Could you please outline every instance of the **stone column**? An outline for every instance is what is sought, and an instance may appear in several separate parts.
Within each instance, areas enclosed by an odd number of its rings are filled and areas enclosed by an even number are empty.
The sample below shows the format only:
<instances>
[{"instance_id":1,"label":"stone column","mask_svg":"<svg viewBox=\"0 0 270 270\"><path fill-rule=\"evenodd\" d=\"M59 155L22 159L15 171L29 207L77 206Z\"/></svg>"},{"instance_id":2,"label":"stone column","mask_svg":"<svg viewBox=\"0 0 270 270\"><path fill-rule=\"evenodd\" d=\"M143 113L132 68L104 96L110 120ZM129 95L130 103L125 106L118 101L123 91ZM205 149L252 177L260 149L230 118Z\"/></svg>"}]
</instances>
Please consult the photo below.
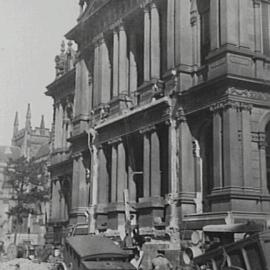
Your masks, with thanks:
<instances>
[{"instance_id":1,"label":"stone column","mask_svg":"<svg viewBox=\"0 0 270 270\"><path fill-rule=\"evenodd\" d=\"M79 198L78 203L79 201L79 207L88 207L89 203L89 185L86 180L86 171L83 162L83 157L81 154L78 158L78 169L79 187Z\"/></svg>"},{"instance_id":2,"label":"stone column","mask_svg":"<svg viewBox=\"0 0 270 270\"><path fill-rule=\"evenodd\" d=\"M201 44L200 37L200 17L198 12L197 3L196 1L192 1L190 17L192 30L192 54L193 58L192 63L193 67L200 66L201 57L200 50L200 42Z\"/></svg>"},{"instance_id":3,"label":"stone column","mask_svg":"<svg viewBox=\"0 0 270 270\"><path fill-rule=\"evenodd\" d=\"M242 166L243 182L244 187L251 188L251 187L255 188L259 188L259 184L254 183L252 175L252 165L251 167L252 162L251 155L252 155L251 142L251 118L250 116L252 108L252 105L246 104L241 104L241 123L242 155Z\"/></svg>"},{"instance_id":4,"label":"stone column","mask_svg":"<svg viewBox=\"0 0 270 270\"><path fill-rule=\"evenodd\" d=\"M124 202L124 197L123 193L124 189L127 189L127 180L126 161L126 155L124 146L123 141L120 140L118 143L117 150L117 202Z\"/></svg>"},{"instance_id":5,"label":"stone column","mask_svg":"<svg viewBox=\"0 0 270 270\"><path fill-rule=\"evenodd\" d=\"M99 166L98 171L98 180L99 178L98 185L98 203L103 204L109 203L108 202L108 191L109 177L107 167L107 160L105 155L104 148L101 146L98 151Z\"/></svg>"},{"instance_id":6,"label":"stone column","mask_svg":"<svg viewBox=\"0 0 270 270\"><path fill-rule=\"evenodd\" d=\"M79 190L79 182L78 173L79 175L78 169L79 171L78 164L78 160L77 156L74 156L73 161L73 168L72 185L72 200L71 205L72 205L71 209L76 209L78 207L79 203L78 204Z\"/></svg>"},{"instance_id":7,"label":"stone column","mask_svg":"<svg viewBox=\"0 0 270 270\"><path fill-rule=\"evenodd\" d=\"M144 81L149 81L150 79L150 43L151 45L150 36L150 25L151 27L150 18L150 11L148 7L145 7L144 12Z\"/></svg>"},{"instance_id":8,"label":"stone column","mask_svg":"<svg viewBox=\"0 0 270 270\"><path fill-rule=\"evenodd\" d=\"M192 59L193 53L191 49L192 47L192 31L190 21L190 14L186 11L190 10L190 0L175 0L175 65L183 64L190 65L192 64Z\"/></svg>"},{"instance_id":9,"label":"stone column","mask_svg":"<svg viewBox=\"0 0 270 270\"><path fill-rule=\"evenodd\" d=\"M135 33L131 33L130 36L130 41L129 62L129 92L131 93L137 90L137 84L138 76L136 58L136 35Z\"/></svg>"},{"instance_id":10,"label":"stone column","mask_svg":"<svg viewBox=\"0 0 270 270\"><path fill-rule=\"evenodd\" d=\"M242 182L239 175L240 161L239 149L238 134L238 116L237 109L238 105L233 102L229 101L224 105L223 118L223 149L226 150L223 154L224 168L223 166L224 174L224 186L229 187L233 186L242 187Z\"/></svg>"},{"instance_id":11,"label":"stone column","mask_svg":"<svg viewBox=\"0 0 270 270\"><path fill-rule=\"evenodd\" d=\"M125 28L123 24L122 23L119 27L119 92L122 93L127 93L128 87L128 83L127 85L128 79L128 74L127 55L127 36Z\"/></svg>"},{"instance_id":12,"label":"stone column","mask_svg":"<svg viewBox=\"0 0 270 270\"><path fill-rule=\"evenodd\" d=\"M210 0L210 29L211 37L210 41L211 43L211 47L210 45L211 50L214 50L220 47L220 43L219 45L220 39L220 16L220 1L212 0Z\"/></svg>"},{"instance_id":13,"label":"stone column","mask_svg":"<svg viewBox=\"0 0 270 270\"><path fill-rule=\"evenodd\" d=\"M79 82L78 88L79 87L80 106L79 110L81 115L88 116L90 107L89 101L90 101L89 81L89 73L86 64L84 60L79 60L81 61L77 64L80 65L80 74L77 76L80 78L75 78L79 80Z\"/></svg>"},{"instance_id":14,"label":"stone column","mask_svg":"<svg viewBox=\"0 0 270 270\"><path fill-rule=\"evenodd\" d=\"M223 141L223 137L222 116L220 111L217 107L213 106L211 109L213 113L213 178L214 176L213 183L213 188L219 188L223 187L224 183L223 182L223 161L222 163L223 155L223 147L222 145Z\"/></svg>"},{"instance_id":15,"label":"stone column","mask_svg":"<svg viewBox=\"0 0 270 270\"><path fill-rule=\"evenodd\" d=\"M151 62L150 66L151 74L151 78L160 78L160 25L159 12L157 7L155 3L150 4L151 22L151 44L150 48L151 54Z\"/></svg>"},{"instance_id":16,"label":"stone column","mask_svg":"<svg viewBox=\"0 0 270 270\"><path fill-rule=\"evenodd\" d=\"M57 188L57 186L56 184L58 179L57 178L53 178L52 181L52 193L51 210L52 208L51 213L51 218L52 220L56 220L57 219L59 215L59 211L58 206L59 208L59 201L58 203L59 196Z\"/></svg>"},{"instance_id":17,"label":"stone column","mask_svg":"<svg viewBox=\"0 0 270 270\"><path fill-rule=\"evenodd\" d=\"M89 185L86 180L86 173L85 168L83 162L83 157L81 153L76 153L73 157L73 167L72 188L72 209L71 211L74 219L73 222L84 222L85 220L84 211L88 208L89 200Z\"/></svg>"},{"instance_id":18,"label":"stone column","mask_svg":"<svg viewBox=\"0 0 270 270\"><path fill-rule=\"evenodd\" d=\"M250 14L250 0L243 0L239 1L239 43L240 47L244 47L248 48L249 46L249 27L248 29L249 23L249 17L248 17Z\"/></svg>"},{"instance_id":19,"label":"stone column","mask_svg":"<svg viewBox=\"0 0 270 270\"><path fill-rule=\"evenodd\" d=\"M239 11L238 2L240 1L230 0L223 0L221 1L220 2L220 24L222 25L221 30L221 45L229 44L238 46L239 41L238 43L239 35L239 26L238 24L239 20L238 9Z\"/></svg>"},{"instance_id":20,"label":"stone column","mask_svg":"<svg viewBox=\"0 0 270 270\"><path fill-rule=\"evenodd\" d=\"M118 96L119 92L119 40L118 29L114 29L113 34L113 95L114 97Z\"/></svg>"},{"instance_id":21,"label":"stone column","mask_svg":"<svg viewBox=\"0 0 270 270\"><path fill-rule=\"evenodd\" d=\"M61 148L63 147L63 143L62 139L63 133L63 115L64 117L63 112L64 114L63 110L63 106L60 102L59 107L58 115L59 117L59 127L58 134L56 134L58 138L58 141L59 145L57 145Z\"/></svg>"},{"instance_id":22,"label":"stone column","mask_svg":"<svg viewBox=\"0 0 270 270\"><path fill-rule=\"evenodd\" d=\"M93 106L95 107L99 105L99 98L100 92L99 94L100 89L99 80L99 68L100 70L99 63L99 46L96 42L94 52L94 76L93 99Z\"/></svg>"},{"instance_id":23,"label":"stone column","mask_svg":"<svg viewBox=\"0 0 270 270\"><path fill-rule=\"evenodd\" d=\"M174 67L175 49L175 0L168 0L167 3L167 67L168 69L172 69ZM180 31L180 29L177 29L177 31Z\"/></svg>"},{"instance_id":24,"label":"stone column","mask_svg":"<svg viewBox=\"0 0 270 270\"><path fill-rule=\"evenodd\" d=\"M54 127L54 147L56 150L59 146L58 133L59 135L59 103L56 103L55 106L55 112Z\"/></svg>"},{"instance_id":25,"label":"stone column","mask_svg":"<svg viewBox=\"0 0 270 270\"><path fill-rule=\"evenodd\" d=\"M260 182L261 192L264 194L268 194L267 179L267 175L266 156L266 150L265 133L260 132L259 134L258 132L258 144L259 152L260 170L260 174L261 184Z\"/></svg>"},{"instance_id":26,"label":"stone column","mask_svg":"<svg viewBox=\"0 0 270 270\"><path fill-rule=\"evenodd\" d=\"M261 5L261 1L259 0L253 0L254 10L254 23L255 41L255 52L262 52L262 18Z\"/></svg>"},{"instance_id":27,"label":"stone column","mask_svg":"<svg viewBox=\"0 0 270 270\"><path fill-rule=\"evenodd\" d=\"M113 144L111 145L112 149L112 157L111 174L111 200L112 202L116 202L117 200L117 188L118 190L117 183L117 165L118 161L117 156L117 145Z\"/></svg>"},{"instance_id":28,"label":"stone column","mask_svg":"<svg viewBox=\"0 0 270 270\"><path fill-rule=\"evenodd\" d=\"M161 193L161 180L160 161L160 143L158 135L156 130L152 128L152 131L150 135L150 140L151 144L150 148L151 150L150 159L151 163L150 166L151 190L151 197L159 197Z\"/></svg>"},{"instance_id":29,"label":"stone column","mask_svg":"<svg viewBox=\"0 0 270 270\"><path fill-rule=\"evenodd\" d=\"M110 100L111 79L111 68L109 58L109 52L104 38L102 38L100 42L101 42L100 48L101 66L101 81L100 79L101 87L101 103L108 103Z\"/></svg>"},{"instance_id":30,"label":"stone column","mask_svg":"<svg viewBox=\"0 0 270 270\"><path fill-rule=\"evenodd\" d=\"M148 132L147 134L147 130L141 130L140 133L143 134L143 194L144 198L146 198L150 197L150 138Z\"/></svg>"}]
</instances>

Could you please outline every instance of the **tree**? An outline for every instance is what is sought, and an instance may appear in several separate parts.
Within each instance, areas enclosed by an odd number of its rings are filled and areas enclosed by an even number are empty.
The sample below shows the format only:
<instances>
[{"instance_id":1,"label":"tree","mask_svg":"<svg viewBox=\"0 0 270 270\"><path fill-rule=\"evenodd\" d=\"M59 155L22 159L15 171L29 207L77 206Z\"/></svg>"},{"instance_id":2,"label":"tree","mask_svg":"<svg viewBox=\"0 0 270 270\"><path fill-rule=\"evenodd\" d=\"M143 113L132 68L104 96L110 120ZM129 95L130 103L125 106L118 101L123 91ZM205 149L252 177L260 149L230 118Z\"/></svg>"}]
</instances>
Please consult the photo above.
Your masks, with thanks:
<instances>
[{"instance_id":1,"label":"tree","mask_svg":"<svg viewBox=\"0 0 270 270\"><path fill-rule=\"evenodd\" d=\"M37 162L33 159L29 160L24 157L20 157L19 159L14 160L10 159L7 165L6 172L7 179L7 183L10 187L12 191L12 201L8 213L9 217L13 217L15 228L14 244L16 242L18 228L29 215L29 214L36 215L41 214L41 204L49 200L49 187L47 170L45 161Z\"/></svg>"}]
</instances>

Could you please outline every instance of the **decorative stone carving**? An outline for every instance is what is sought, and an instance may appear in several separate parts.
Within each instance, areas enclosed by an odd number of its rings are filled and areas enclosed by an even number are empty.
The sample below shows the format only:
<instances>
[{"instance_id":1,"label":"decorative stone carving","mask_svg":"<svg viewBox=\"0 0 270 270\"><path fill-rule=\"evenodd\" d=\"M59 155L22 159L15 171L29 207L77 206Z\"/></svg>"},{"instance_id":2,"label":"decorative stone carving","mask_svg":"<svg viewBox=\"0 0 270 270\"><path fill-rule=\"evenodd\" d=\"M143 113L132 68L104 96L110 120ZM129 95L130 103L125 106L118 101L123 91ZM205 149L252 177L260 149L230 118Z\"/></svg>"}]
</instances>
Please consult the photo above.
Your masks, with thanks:
<instances>
[{"instance_id":1,"label":"decorative stone carving","mask_svg":"<svg viewBox=\"0 0 270 270\"><path fill-rule=\"evenodd\" d=\"M150 126L145 127L138 132L141 134L148 134L156 131L156 127L154 125L150 125Z\"/></svg>"},{"instance_id":2,"label":"decorative stone carving","mask_svg":"<svg viewBox=\"0 0 270 270\"><path fill-rule=\"evenodd\" d=\"M270 95L269 93L257 92L245 89L237 89L233 87L231 87L227 89L226 94L230 95L243 97L247 98L260 100L267 101L269 100L270 102Z\"/></svg>"},{"instance_id":3,"label":"decorative stone carving","mask_svg":"<svg viewBox=\"0 0 270 270\"><path fill-rule=\"evenodd\" d=\"M247 110L251 113L252 107L253 107L252 104L236 101L228 99L228 100L223 101L215 103L210 106L210 111L215 113L216 112L226 110L230 108L234 109L238 111Z\"/></svg>"},{"instance_id":4,"label":"decorative stone carving","mask_svg":"<svg viewBox=\"0 0 270 270\"><path fill-rule=\"evenodd\" d=\"M184 111L182 107L179 107L176 112L175 117L176 120L178 124L184 122L186 122L186 117Z\"/></svg>"}]
</instances>

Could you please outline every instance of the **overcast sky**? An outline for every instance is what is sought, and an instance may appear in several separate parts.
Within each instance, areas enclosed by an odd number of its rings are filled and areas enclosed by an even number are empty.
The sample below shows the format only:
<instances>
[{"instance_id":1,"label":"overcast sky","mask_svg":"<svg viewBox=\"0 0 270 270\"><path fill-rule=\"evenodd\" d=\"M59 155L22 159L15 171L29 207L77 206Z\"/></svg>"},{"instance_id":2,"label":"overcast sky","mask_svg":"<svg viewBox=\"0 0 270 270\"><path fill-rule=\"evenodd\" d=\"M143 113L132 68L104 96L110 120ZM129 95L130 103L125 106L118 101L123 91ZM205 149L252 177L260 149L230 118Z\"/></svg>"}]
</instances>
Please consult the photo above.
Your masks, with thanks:
<instances>
[{"instance_id":1,"label":"overcast sky","mask_svg":"<svg viewBox=\"0 0 270 270\"><path fill-rule=\"evenodd\" d=\"M52 115L52 101L50 97L45 96L46 86L54 80L55 76L54 61L55 55L60 52L60 43L64 38L64 34L68 32L76 23L76 19L79 13L78 0L0 0L0 145L10 145L14 120L15 112L18 111L20 128L24 127L27 104L31 103L32 121L32 127L39 126L42 113L44 114L46 127L51 127Z\"/></svg>"}]
</instances>

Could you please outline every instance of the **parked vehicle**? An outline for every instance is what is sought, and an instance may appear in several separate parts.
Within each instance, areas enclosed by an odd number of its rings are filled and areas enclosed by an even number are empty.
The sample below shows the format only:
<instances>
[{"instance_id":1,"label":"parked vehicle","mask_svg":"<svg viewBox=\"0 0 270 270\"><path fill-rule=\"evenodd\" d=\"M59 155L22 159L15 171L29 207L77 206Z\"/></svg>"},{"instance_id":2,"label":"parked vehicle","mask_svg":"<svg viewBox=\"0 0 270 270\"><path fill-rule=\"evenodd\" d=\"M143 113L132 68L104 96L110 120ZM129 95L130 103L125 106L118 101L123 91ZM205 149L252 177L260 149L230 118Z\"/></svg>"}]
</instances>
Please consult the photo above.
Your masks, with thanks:
<instances>
[{"instance_id":1,"label":"parked vehicle","mask_svg":"<svg viewBox=\"0 0 270 270\"><path fill-rule=\"evenodd\" d=\"M215 248L211 248L207 250L204 254L193 258L193 262L195 269L216 270L227 270L231 269L246 270L270 270L270 231L256 232L255 226L252 232L249 231L243 239L235 242L228 243L224 245L220 244ZM209 228L207 229L211 229L211 233L216 235L220 234L224 238L228 231L221 230L222 227L218 228L220 232L217 232L217 227L214 233L214 227ZM240 233L240 231L243 233L240 226L234 228L230 233Z\"/></svg>"},{"instance_id":2,"label":"parked vehicle","mask_svg":"<svg viewBox=\"0 0 270 270\"><path fill-rule=\"evenodd\" d=\"M58 264L55 270L67 270L110 270L135 270L135 267L129 263L128 258L128 253L123 250L118 246L111 240L107 238L99 236L83 235L74 235L66 238L64 249L64 262Z\"/></svg>"}]
</instances>

